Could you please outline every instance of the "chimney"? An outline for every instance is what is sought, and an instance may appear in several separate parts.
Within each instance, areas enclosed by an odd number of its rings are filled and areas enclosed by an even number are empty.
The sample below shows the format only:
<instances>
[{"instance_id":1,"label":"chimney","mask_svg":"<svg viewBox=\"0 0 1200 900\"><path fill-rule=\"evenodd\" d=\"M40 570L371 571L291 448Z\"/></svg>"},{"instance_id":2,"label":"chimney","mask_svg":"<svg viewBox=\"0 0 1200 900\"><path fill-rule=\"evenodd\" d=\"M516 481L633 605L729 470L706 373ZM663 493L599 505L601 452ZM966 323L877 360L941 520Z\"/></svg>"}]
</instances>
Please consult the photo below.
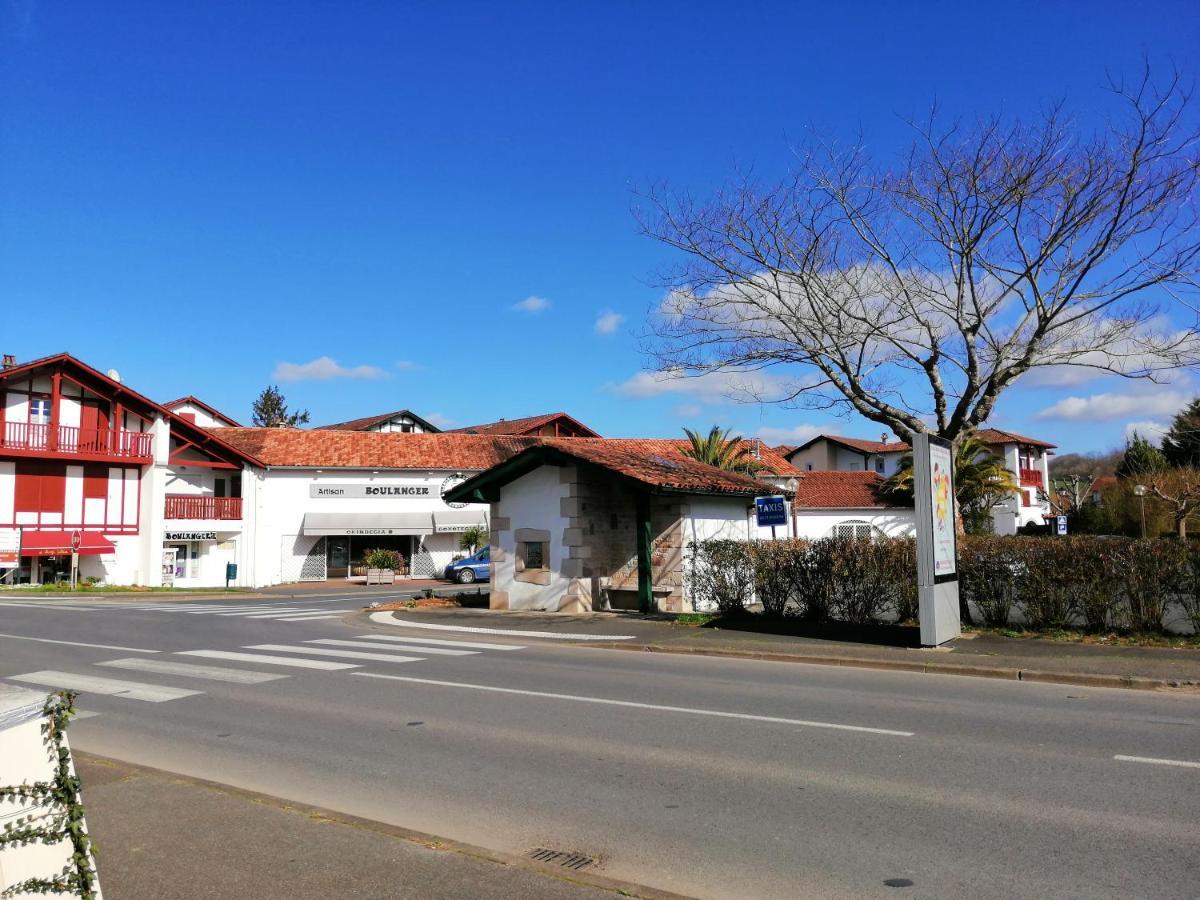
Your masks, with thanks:
<instances>
[{"instance_id":1,"label":"chimney","mask_svg":"<svg viewBox=\"0 0 1200 900\"><path fill-rule=\"evenodd\" d=\"M12 368L16 366L16 360L14 355L8 354L3 354L2 368L7 369Z\"/></svg>"},{"instance_id":2,"label":"chimney","mask_svg":"<svg viewBox=\"0 0 1200 900\"><path fill-rule=\"evenodd\" d=\"M883 444L887 444L889 440L889 436L886 432L881 434L881 441Z\"/></svg>"}]
</instances>

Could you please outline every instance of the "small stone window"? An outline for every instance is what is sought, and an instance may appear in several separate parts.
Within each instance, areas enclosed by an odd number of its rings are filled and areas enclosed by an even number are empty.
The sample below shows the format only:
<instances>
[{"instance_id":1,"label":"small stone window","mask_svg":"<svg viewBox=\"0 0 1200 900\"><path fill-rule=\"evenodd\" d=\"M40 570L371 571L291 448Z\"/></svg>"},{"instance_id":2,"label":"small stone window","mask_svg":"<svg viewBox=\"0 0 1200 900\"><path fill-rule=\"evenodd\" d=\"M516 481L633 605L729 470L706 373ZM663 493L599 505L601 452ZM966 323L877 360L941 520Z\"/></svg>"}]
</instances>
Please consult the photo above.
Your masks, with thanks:
<instances>
[{"instance_id":1,"label":"small stone window","mask_svg":"<svg viewBox=\"0 0 1200 900\"><path fill-rule=\"evenodd\" d=\"M551 574L549 567L549 552L550 534L547 530L522 528L516 530L515 565L514 580L522 582L544 585L550 584Z\"/></svg>"},{"instance_id":2,"label":"small stone window","mask_svg":"<svg viewBox=\"0 0 1200 900\"><path fill-rule=\"evenodd\" d=\"M839 539L862 540L872 540L880 533L872 524L862 520L848 520L835 525L831 530L831 536Z\"/></svg>"}]
</instances>

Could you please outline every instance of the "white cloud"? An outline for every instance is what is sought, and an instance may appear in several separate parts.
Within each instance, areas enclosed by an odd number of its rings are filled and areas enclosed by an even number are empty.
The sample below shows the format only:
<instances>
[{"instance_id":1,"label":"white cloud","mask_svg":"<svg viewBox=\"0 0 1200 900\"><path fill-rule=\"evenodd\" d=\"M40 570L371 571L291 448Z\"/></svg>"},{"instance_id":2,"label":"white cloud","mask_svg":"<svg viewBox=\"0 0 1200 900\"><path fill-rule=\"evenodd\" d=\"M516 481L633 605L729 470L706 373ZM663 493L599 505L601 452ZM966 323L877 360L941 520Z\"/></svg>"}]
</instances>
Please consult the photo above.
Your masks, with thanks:
<instances>
[{"instance_id":1,"label":"white cloud","mask_svg":"<svg viewBox=\"0 0 1200 900\"><path fill-rule=\"evenodd\" d=\"M594 330L597 334L605 335L614 334L626 317L609 309L600 314L595 323Z\"/></svg>"},{"instance_id":2,"label":"white cloud","mask_svg":"<svg viewBox=\"0 0 1200 900\"><path fill-rule=\"evenodd\" d=\"M1073 396L1065 398L1037 413L1036 418L1041 420L1052 419L1075 421L1094 421L1118 419L1132 415L1171 415L1179 411L1190 399L1189 395L1179 391L1165 390L1160 389L1152 393L1102 393L1084 397Z\"/></svg>"},{"instance_id":3,"label":"white cloud","mask_svg":"<svg viewBox=\"0 0 1200 900\"><path fill-rule=\"evenodd\" d=\"M760 428L756 436L760 438L765 442L772 445L800 445L824 432L820 427L812 425L799 425L791 428L765 427Z\"/></svg>"},{"instance_id":4,"label":"white cloud","mask_svg":"<svg viewBox=\"0 0 1200 900\"><path fill-rule=\"evenodd\" d=\"M1131 440L1134 432L1154 445L1160 445L1163 436L1168 429L1168 425L1155 421L1134 421L1126 424L1124 432L1125 441Z\"/></svg>"},{"instance_id":5,"label":"white cloud","mask_svg":"<svg viewBox=\"0 0 1200 900\"><path fill-rule=\"evenodd\" d=\"M442 429L449 428L457 424L457 421L438 411L422 417L435 426Z\"/></svg>"},{"instance_id":6,"label":"white cloud","mask_svg":"<svg viewBox=\"0 0 1200 900\"><path fill-rule=\"evenodd\" d=\"M687 418L698 416L702 413L702 406L695 403L680 403L673 408L673 413L677 416Z\"/></svg>"},{"instance_id":7,"label":"white cloud","mask_svg":"<svg viewBox=\"0 0 1200 900\"><path fill-rule=\"evenodd\" d=\"M281 362L277 366L272 377L277 382L293 382L311 380L328 380L341 378L362 380L382 378L385 372L378 367L367 365L344 367L328 356L323 356L306 363Z\"/></svg>"},{"instance_id":8,"label":"white cloud","mask_svg":"<svg viewBox=\"0 0 1200 900\"><path fill-rule=\"evenodd\" d=\"M708 372L693 377L677 371L655 372L641 372L609 388L622 396L637 399L676 395L691 397L703 403L719 403L732 399L769 401L787 395L786 383L782 378L757 371L728 370Z\"/></svg>"},{"instance_id":9,"label":"white cloud","mask_svg":"<svg viewBox=\"0 0 1200 900\"><path fill-rule=\"evenodd\" d=\"M536 295L532 295L515 304L510 309L529 314L538 314L548 309L552 303L547 299Z\"/></svg>"}]
</instances>

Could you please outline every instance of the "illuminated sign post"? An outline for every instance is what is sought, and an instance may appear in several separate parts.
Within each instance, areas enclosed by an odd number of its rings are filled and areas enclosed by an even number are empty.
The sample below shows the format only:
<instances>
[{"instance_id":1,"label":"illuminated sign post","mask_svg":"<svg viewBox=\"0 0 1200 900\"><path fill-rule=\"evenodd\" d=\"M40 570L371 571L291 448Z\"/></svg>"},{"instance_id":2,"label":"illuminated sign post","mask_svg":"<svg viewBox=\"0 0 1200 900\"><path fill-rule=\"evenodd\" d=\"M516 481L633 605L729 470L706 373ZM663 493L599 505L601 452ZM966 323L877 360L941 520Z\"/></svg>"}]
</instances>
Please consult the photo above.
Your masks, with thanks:
<instances>
[{"instance_id":1,"label":"illuminated sign post","mask_svg":"<svg viewBox=\"0 0 1200 900\"><path fill-rule=\"evenodd\" d=\"M925 434L916 434L913 443L915 516L916 520L920 631L922 646L938 646L961 635L961 626L956 549L956 519L952 445L948 441Z\"/></svg>"}]
</instances>

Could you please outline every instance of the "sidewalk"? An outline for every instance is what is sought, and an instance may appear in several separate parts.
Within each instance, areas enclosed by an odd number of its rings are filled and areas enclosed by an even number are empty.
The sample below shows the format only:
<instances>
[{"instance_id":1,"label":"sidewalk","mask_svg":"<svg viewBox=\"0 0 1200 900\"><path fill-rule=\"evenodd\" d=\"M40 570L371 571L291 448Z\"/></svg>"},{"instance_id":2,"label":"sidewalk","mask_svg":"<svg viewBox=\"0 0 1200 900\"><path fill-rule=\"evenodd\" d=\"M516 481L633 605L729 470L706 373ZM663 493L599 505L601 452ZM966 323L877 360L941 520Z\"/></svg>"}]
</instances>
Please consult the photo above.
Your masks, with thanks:
<instances>
[{"instance_id":1,"label":"sidewalk","mask_svg":"<svg viewBox=\"0 0 1200 900\"><path fill-rule=\"evenodd\" d=\"M494 611L479 609L397 611L396 623L412 620L458 626L573 633L612 637L613 641L589 640L588 646L632 651L714 655L815 664L840 665L918 672L1136 689L1200 690L1200 649L1094 645L973 633L937 649L821 637L784 635L684 625L628 614L601 613L580 615ZM897 628L879 632L894 637ZM915 628L907 636L916 644Z\"/></svg>"},{"instance_id":2,"label":"sidewalk","mask_svg":"<svg viewBox=\"0 0 1200 900\"><path fill-rule=\"evenodd\" d=\"M329 897L390 898L558 898L673 897L589 872L556 872L553 867L372 822L207 782L77 752L74 759L82 784L88 826L97 847L97 866L104 895L115 900L192 900L239 897L261 900L304 900Z\"/></svg>"}]
</instances>

